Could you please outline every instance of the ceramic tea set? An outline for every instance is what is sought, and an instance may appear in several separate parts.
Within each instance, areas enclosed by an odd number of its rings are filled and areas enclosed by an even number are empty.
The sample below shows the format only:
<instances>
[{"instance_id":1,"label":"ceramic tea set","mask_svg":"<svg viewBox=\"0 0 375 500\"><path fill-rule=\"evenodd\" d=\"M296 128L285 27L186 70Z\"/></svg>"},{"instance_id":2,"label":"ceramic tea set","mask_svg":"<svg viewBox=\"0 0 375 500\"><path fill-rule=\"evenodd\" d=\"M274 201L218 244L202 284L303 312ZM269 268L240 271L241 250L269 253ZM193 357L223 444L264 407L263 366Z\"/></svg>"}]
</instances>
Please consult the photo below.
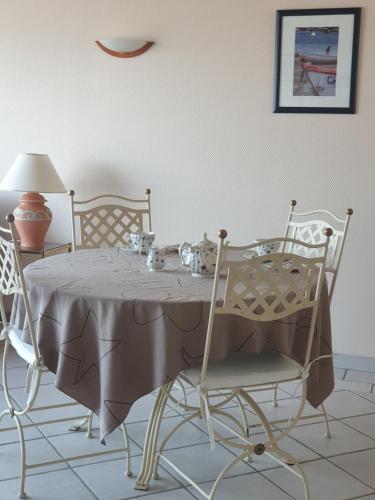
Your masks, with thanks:
<instances>
[{"instance_id":1,"label":"ceramic tea set","mask_svg":"<svg viewBox=\"0 0 375 500\"><path fill-rule=\"evenodd\" d=\"M204 277L213 276L215 269L217 257L217 244L207 239L207 233L204 233L202 240L192 243L183 242L178 249L182 264L185 267L196 277ZM139 231L130 235L131 243L127 248L131 251L141 254L147 255L147 265L150 271L160 271L165 267L166 261L166 252L169 247L155 246L153 244L155 237L155 233L149 233Z\"/></svg>"},{"instance_id":2,"label":"ceramic tea set","mask_svg":"<svg viewBox=\"0 0 375 500\"><path fill-rule=\"evenodd\" d=\"M130 234L131 243L130 247L129 247L131 251L137 252L141 254L147 254L155 238L155 233L150 232L150 233L140 231Z\"/></svg>"},{"instance_id":3,"label":"ceramic tea set","mask_svg":"<svg viewBox=\"0 0 375 500\"><path fill-rule=\"evenodd\" d=\"M207 237L207 233L204 233L202 239L193 243L182 242L178 250L183 266L189 270L193 277L212 277L215 272L218 248L217 244L211 241ZM129 249L140 254L147 254L147 265L150 271L160 271L165 267L166 261L166 252L168 247L154 246L155 233L138 232L130 234L131 240L131 244ZM255 249L255 255L266 255L277 251L279 246L279 242L269 243L261 243Z\"/></svg>"},{"instance_id":4,"label":"ceramic tea set","mask_svg":"<svg viewBox=\"0 0 375 500\"><path fill-rule=\"evenodd\" d=\"M179 252L183 265L191 272L194 277L199 277L212 276L215 272L217 256L217 244L207 239L207 233L204 233L202 240L192 243L183 242L179 248Z\"/></svg>"},{"instance_id":5,"label":"ceramic tea set","mask_svg":"<svg viewBox=\"0 0 375 500\"><path fill-rule=\"evenodd\" d=\"M128 249L136 253L147 255L147 265L150 271L157 271L162 270L165 266L166 260L165 256L166 252L166 247L162 247L152 246L155 238L155 233L138 231L130 234L131 243Z\"/></svg>"}]
</instances>

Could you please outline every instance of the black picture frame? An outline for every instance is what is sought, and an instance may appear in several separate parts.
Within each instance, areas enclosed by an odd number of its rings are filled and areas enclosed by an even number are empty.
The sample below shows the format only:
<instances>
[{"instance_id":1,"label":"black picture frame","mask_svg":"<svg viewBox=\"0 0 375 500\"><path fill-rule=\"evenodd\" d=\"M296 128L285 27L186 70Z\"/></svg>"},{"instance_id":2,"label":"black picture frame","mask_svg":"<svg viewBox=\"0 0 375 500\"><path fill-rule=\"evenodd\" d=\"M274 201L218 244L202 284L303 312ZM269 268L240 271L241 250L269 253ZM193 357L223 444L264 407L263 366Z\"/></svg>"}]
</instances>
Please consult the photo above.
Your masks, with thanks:
<instances>
[{"instance_id":1,"label":"black picture frame","mask_svg":"<svg viewBox=\"0 0 375 500\"><path fill-rule=\"evenodd\" d=\"M273 113L321 113L344 114L354 114L356 103L356 90L360 26L361 8L340 8L306 9L278 10L276 16L276 29L275 62L274 90L273 109ZM347 89L349 101L347 106L321 106L285 105L280 101L280 91L283 49L282 45L283 35L283 22L285 18L292 16L311 16L312 26L314 26L314 16L332 16L335 15L343 15L354 16L353 21L353 29L350 72L350 82ZM293 66L293 87L296 79L295 72L295 66ZM301 28L306 30L315 28ZM288 100L293 100L294 95ZM310 79L311 87L314 87ZM336 67L337 65L337 55L336 57ZM296 52L293 57L296 58ZM331 26L328 22L327 26ZM334 85L336 85L336 77Z\"/></svg>"}]
</instances>

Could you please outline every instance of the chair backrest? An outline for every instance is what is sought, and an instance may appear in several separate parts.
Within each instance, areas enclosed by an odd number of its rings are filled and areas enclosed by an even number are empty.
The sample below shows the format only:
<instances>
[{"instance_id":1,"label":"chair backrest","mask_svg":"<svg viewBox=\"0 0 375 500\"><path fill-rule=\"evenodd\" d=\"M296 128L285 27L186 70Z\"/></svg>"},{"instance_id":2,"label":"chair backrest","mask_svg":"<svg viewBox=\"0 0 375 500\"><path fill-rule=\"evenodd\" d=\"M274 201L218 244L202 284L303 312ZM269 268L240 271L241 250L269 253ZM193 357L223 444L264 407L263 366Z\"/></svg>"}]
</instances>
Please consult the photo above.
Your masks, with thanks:
<instances>
[{"instance_id":1,"label":"chair backrest","mask_svg":"<svg viewBox=\"0 0 375 500\"><path fill-rule=\"evenodd\" d=\"M305 368L310 361L311 347L313 338L322 283L332 229L326 229L325 242L313 245L303 242L296 242L301 246L314 250L316 256L306 257L292 253L282 252L253 257L252 251L258 246L259 242L246 246L236 247L223 242L228 234L224 229L219 232L219 246L205 350L200 383L204 384L209 357L215 316L221 314L230 314L257 321L275 321L290 315L302 309L312 309L310 328L306 347ZM290 239L278 238L261 241L267 243L279 242L283 245L294 242ZM225 290L223 298L218 295L219 283L225 275Z\"/></svg>"},{"instance_id":2,"label":"chair backrest","mask_svg":"<svg viewBox=\"0 0 375 500\"><path fill-rule=\"evenodd\" d=\"M2 295L12 295L21 291L21 285L19 277L19 272L16 257L16 246L12 238L11 229L0 227L0 291Z\"/></svg>"},{"instance_id":3,"label":"chair backrest","mask_svg":"<svg viewBox=\"0 0 375 500\"><path fill-rule=\"evenodd\" d=\"M334 232L331 238L327 257L326 272L332 273L332 277L329 292L329 298L331 302L341 261L343 250L347 235L350 219L353 213L352 209L347 209L345 218L341 219L331 212L327 210L317 210L301 213L296 212L295 209L297 202L292 199L290 207L285 233L285 237L305 242L311 244L319 244L325 241L325 236L324 232L327 227L332 228ZM299 246L294 247L292 243L282 249L295 253L302 253L302 255L313 255L315 251L310 249Z\"/></svg>"},{"instance_id":4,"label":"chair backrest","mask_svg":"<svg viewBox=\"0 0 375 500\"><path fill-rule=\"evenodd\" d=\"M0 227L0 311L3 328L3 332L7 337L8 329L8 324L3 299L3 295L11 295L18 294L23 299L27 323L31 341L33 347L35 362L40 364L41 358L37 344L36 338L28 296L19 249L18 235L14 223L14 216L11 214L5 218L9 224L9 229Z\"/></svg>"},{"instance_id":5,"label":"chair backrest","mask_svg":"<svg viewBox=\"0 0 375 500\"><path fill-rule=\"evenodd\" d=\"M130 233L144 230L146 217L148 220L148 231L152 231L151 220L151 204L150 199L151 189L145 189L146 199L133 199L117 195L101 195L86 200L78 201L73 198L75 194L73 190L69 191L71 202L72 246L73 251L80 249L107 248L117 246L121 246L129 242L130 237Z\"/></svg>"}]
</instances>

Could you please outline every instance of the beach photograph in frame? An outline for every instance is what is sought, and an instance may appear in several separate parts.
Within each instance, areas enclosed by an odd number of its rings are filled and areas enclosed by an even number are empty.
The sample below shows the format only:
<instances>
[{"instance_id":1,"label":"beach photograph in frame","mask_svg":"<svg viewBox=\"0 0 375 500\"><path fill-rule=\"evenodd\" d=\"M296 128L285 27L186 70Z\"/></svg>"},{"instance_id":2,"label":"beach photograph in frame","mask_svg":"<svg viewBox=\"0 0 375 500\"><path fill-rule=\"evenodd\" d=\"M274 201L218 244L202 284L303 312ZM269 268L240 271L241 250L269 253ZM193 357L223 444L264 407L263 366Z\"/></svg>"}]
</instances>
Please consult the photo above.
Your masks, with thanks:
<instances>
[{"instance_id":1,"label":"beach photograph in frame","mask_svg":"<svg viewBox=\"0 0 375 500\"><path fill-rule=\"evenodd\" d=\"M274 97L274 113L355 113L356 84L360 19L361 8L337 8L329 9L277 10Z\"/></svg>"}]
</instances>

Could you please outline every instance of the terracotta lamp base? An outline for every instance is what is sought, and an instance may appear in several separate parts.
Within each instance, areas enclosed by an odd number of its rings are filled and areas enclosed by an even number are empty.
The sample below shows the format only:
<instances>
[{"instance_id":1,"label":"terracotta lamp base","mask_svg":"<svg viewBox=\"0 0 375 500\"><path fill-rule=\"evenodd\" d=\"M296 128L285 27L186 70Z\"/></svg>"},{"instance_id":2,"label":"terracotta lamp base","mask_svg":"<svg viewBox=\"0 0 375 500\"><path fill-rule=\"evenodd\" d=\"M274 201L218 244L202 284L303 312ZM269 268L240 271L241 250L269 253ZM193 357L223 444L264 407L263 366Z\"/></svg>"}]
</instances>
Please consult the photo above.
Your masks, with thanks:
<instances>
[{"instance_id":1,"label":"terracotta lamp base","mask_svg":"<svg viewBox=\"0 0 375 500\"><path fill-rule=\"evenodd\" d=\"M29 192L22 195L19 200L20 204L14 209L15 224L21 240L21 247L26 249L35 250L41 250L44 246L44 239L52 219L52 214L49 208L43 204L47 201L41 194Z\"/></svg>"}]
</instances>

